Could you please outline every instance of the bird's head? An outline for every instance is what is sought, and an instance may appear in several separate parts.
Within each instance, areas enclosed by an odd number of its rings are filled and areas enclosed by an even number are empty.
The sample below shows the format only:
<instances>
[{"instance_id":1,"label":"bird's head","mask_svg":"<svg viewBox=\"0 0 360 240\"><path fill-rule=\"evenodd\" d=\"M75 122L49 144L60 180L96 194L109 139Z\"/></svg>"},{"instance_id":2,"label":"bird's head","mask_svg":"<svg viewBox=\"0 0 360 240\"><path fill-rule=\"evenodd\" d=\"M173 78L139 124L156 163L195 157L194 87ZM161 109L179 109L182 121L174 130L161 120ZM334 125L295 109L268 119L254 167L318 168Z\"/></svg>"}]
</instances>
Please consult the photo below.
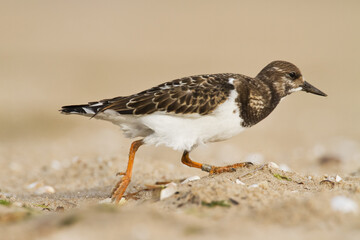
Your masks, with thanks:
<instances>
[{"instance_id":1,"label":"bird's head","mask_svg":"<svg viewBox=\"0 0 360 240\"><path fill-rule=\"evenodd\" d=\"M285 97L293 92L299 91L303 91L314 94L322 96L328 96L326 94L310 84L305 81L300 71L294 64L284 61L273 61L260 71L256 78L260 79L267 82L270 82L275 89L280 95L281 97Z\"/></svg>"}]
</instances>

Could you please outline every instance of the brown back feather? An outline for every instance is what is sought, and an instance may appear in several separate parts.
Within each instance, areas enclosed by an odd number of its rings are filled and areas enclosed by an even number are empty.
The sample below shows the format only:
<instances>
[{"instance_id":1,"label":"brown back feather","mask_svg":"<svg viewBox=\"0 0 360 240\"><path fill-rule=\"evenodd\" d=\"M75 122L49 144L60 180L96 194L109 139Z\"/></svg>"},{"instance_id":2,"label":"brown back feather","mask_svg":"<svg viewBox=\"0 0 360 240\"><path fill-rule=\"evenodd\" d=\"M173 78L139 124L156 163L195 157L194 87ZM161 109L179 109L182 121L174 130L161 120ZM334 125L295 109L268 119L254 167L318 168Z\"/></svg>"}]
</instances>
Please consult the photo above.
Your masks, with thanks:
<instances>
[{"instance_id":1,"label":"brown back feather","mask_svg":"<svg viewBox=\"0 0 360 240\"><path fill-rule=\"evenodd\" d=\"M107 99L100 101L106 103L99 111L100 112L110 109L118 112L121 114L129 114L140 115L149 114L158 111L162 111L170 113L185 114L197 113L203 115L210 113L220 104L226 100L234 86L230 84L228 79L231 77L236 78L237 74L216 74L212 75L202 75L183 78L168 82L162 84L136 94L125 97L119 97L111 99Z\"/></svg>"}]
</instances>

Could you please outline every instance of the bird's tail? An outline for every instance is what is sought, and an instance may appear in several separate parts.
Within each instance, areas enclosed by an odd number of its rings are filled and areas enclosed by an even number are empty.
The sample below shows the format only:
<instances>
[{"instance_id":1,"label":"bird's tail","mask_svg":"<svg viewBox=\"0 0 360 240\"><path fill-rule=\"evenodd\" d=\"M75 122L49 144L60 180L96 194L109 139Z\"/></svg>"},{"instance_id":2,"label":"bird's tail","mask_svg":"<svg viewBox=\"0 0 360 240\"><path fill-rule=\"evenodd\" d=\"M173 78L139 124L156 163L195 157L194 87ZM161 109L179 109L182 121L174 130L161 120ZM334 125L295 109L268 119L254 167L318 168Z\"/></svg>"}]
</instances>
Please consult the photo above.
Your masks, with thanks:
<instances>
[{"instance_id":1,"label":"bird's tail","mask_svg":"<svg viewBox=\"0 0 360 240\"><path fill-rule=\"evenodd\" d=\"M74 114L83 115L91 117L94 117L103 107L103 103L101 102L93 102L93 103L78 105L74 105L62 106L62 107L59 111L64 114Z\"/></svg>"}]
</instances>

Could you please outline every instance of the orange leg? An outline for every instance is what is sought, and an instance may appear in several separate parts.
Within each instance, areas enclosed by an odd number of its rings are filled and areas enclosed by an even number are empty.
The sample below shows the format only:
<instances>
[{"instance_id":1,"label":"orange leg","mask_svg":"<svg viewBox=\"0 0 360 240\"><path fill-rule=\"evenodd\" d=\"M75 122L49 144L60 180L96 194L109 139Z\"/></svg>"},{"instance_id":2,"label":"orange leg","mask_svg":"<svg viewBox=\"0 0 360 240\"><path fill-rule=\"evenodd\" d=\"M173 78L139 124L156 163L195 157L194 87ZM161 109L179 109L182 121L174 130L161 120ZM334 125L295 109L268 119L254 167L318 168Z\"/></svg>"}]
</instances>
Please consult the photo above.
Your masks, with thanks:
<instances>
[{"instance_id":1,"label":"orange leg","mask_svg":"<svg viewBox=\"0 0 360 240\"><path fill-rule=\"evenodd\" d=\"M231 172L236 171L236 168L240 168L249 166L253 164L250 162L239 163L231 165L220 167L212 166L207 164L203 164L192 161L189 156L189 152L185 151L184 152L181 161L183 162L182 163L190 167L193 167L198 168L204 171L209 172L210 175L215 174L217 174L225 172Z\"/></svg>"},{"instance_id":2,"label":"orange leg","mask_svg":"<svg viewBox=\"0 0 360 240\"><path fill-rule=\"evenodd\" d=\"M122 179L118 182L112 192L112 200L118 203L122 197L126 190L130 182L131 178L135 154L138 149L142 144L143 146L143 141L141 140L137 140L132 143L130 148L129 157L126 173L120 173L117 175L123 175Z\"/></svg>"}]
</instances>

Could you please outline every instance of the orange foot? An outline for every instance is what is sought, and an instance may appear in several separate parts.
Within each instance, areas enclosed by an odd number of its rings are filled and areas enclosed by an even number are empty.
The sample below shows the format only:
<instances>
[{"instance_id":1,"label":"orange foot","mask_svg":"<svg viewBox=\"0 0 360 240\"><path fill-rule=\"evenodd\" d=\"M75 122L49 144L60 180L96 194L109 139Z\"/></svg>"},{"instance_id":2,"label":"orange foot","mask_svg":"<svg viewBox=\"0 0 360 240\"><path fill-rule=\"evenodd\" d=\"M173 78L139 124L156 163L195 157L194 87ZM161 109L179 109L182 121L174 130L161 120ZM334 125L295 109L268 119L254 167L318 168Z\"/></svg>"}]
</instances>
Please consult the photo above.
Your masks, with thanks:
<instances>
[{"instance_id":1,"label":"orange foot","mask_svg":"<svg viewBox=\"0 0 360 240\"><path fill-rule=\"evenodd\" d=\"M210 175L223 173L224 172L232 172L236 171L236 168L240 168L247 167L253 165L251 162L245 162L243 163L239 163L231 165L220 167L213 166L209 166L210 167L209 171L208 171ZM205 169L207 166L204 166Z\"/></svg>"},{"instance_id":2,"label":"orange foot","mask_svg":"<svg viewBox=\"0 0 360 240\"><path fill-rule=\"evenodd\" d=\"M128 186L130 182L132 173L133 164L135 156L135 154L139 147L143 144L143 140L137 140L132 143L130 148L128 165L127 168L126 172L120 172L116 174L119 175L123 175L122 179L118 182L112 192L112 201L114 201L117 203L120 201Z\"/></svg>"},{"instance_id":3,"label":"orange foot","mask_svg":"<svg viewBox=\"0 0 360 240\"><path fill-rule=\"evenodd\" d=\"M124 175L121 180L117 183L112 192L112 201L115 201L113 202L118 203L121 199L130 182L130 177L126 175Z\"/></svg>"}]
</instances>

